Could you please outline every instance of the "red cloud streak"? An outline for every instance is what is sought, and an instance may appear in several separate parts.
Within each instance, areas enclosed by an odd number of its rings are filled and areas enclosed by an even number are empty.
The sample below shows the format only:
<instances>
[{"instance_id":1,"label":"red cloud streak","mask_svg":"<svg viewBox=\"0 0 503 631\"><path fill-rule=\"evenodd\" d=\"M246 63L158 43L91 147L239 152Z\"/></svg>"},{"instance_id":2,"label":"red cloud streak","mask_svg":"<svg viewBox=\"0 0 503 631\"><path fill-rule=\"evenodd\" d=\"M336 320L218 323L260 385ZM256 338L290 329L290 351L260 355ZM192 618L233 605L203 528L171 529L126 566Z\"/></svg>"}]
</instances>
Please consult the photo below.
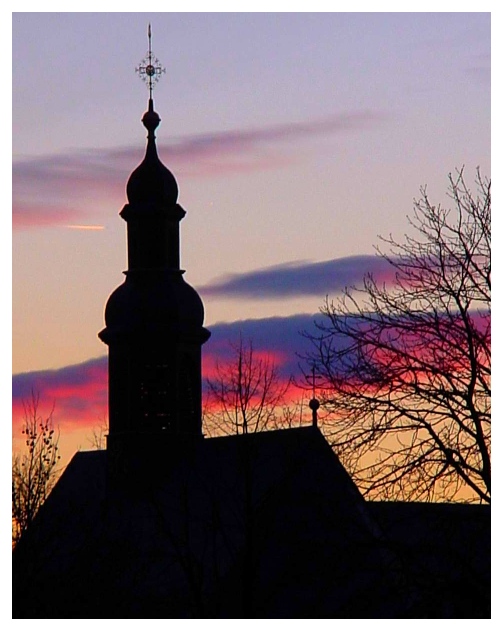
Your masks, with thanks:
<instances>
[{"instance_id":1,"label":"red cloud streak","mask_svg":"<svg viewBox=\"0 0 503 631\"><path fill-rule=\"evenodd\" d=\"M108 386L107 357L100 357L81 364L65 367L60 369L19 374L13 376L13 425L14 439L19 439L24 410L23 401L29 400L32 391L40 395L41 415L49 414L54 404L54 420L63 433L87 429L91 433L92 428L101 424L107 415L107 392ZM298 334L299 330L307 330L315 316L305 315L286 318L273 318L216 325L212 326L212 335L203 354L203 382L216 377L217 362L223 367L234 356L229 342L240 338L252 339L254 344L254 358L267 359L276 365L281 383L286 384L292 373L299 374L297 353L302 356L310 349L308 341ZM293 384L287 392L287 402L310 399L311 392ZM490 334L490 313L473 314L473 320L479 332ZM403 339L403 343L414 347L418 362L436 350L433 343L419 350L414 343L414 335L410 334L410 339ZM453 370L463 365L462 352L457 356L449 356L445 358ZM342 375L349 388L352 380ZM397 368L408 369L398 363ZM391 358L387 356L382 359L387 362ZM453 328L449 335L456 335ZM436 358L426 357L432 361Z\"/></svg>"},{"instance_id":2,"label":"red cloud streak","mask_svg":"<svg viewBox=\"0 0 503 631\"><path fill-rule=\"evenodd\" d=\"M19 434L24 415L24 402L29 400L32 391L40 396L40 413L47 416L54 405L54 420L63 432L67 429L86 428L91 429L99 425L107 415L108 386L107 361L104 357L76 366L72 366L53 371L45 371L14 376L13 399L13 425L14 437ZM226 348L219 353L217 349L215 354L205 354L203 364L203 384L208 379L216 378L216 363L226 364ZM253 355L258 359L267 359L280 369L286 362L285 355L280 352L257 351ZM287 377L280 376L281 382L287 383Z\"/></svg>"}]
</instances>

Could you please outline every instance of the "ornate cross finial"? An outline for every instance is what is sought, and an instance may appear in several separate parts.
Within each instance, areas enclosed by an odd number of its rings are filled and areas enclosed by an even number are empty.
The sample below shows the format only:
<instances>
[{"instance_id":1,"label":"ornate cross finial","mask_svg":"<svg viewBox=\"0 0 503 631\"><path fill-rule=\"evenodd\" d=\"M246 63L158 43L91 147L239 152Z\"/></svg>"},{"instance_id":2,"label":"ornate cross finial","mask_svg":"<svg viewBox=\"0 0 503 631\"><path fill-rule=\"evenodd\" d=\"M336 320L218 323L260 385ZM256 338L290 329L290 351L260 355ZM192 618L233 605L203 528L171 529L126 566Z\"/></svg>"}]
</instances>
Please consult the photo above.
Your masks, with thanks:
<instances>
[{"instance_id":1,"label":"ornate cross finial","mask_svg":"<svg viewBox=\"0 0 503 631\"><path fill-rule=\"evenodd\" d=\"M152 92L155 85L159 80L162 73L165 73L166 68L161 65L159 60L152 54L151 45L151 26L149 22L148 29L148 34L149 46L147 55L142 60L139 65L135 70L143 81L147 84L149 91L149 98L152 99Z\"/></svg>"}]
</instances>

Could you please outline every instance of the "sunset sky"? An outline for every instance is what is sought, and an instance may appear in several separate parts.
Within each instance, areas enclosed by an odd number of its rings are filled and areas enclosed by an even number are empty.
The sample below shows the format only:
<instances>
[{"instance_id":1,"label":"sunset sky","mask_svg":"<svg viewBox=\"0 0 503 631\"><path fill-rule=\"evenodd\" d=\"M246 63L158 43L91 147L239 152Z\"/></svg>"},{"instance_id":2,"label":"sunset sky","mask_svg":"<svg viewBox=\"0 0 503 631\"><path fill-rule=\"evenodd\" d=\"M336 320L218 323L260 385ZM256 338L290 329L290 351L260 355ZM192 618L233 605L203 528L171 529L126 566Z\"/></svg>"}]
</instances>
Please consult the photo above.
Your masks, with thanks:
<instances>
[{"instance_id":1,"label":"sunset sky","mask_svg":"<svg viewBox=\"0 0 503 631\"><path fill-rule=\"evenodd\" d=\"M122 282L126 261L125 223L118 215L126 201L125 186L130 173L143 158L146 132L140 121L147 106L148 91L133 71L148 51L147 24L152 23L152 50L167 69L154 91L155 107L162 121L156 135L161 159L175 175L180 191L179 202L188 213L181 225L181 256L186 280L201 293L212 338L204 348L207 368L241 332L261 350L272 352L286 374L295 370L304 342L298 332L309 327L326 295L334 296L346 285L357 284L368 271L384 278L387 271L373 253L380 234L401 239L421 185L426 185L431 200L448 206L447 175L464 165L466 180L473 184L477 167L490 176L490 13L13 13L13 21L13 374L14 438L18 429L22 400L35 388L47 408L55 401L55 419L61 426L64 458L78 447L89 448L87 436L106 414L106 350L96 335L104 327L103 309L110 292Z\"/></svg>"}]
</instances>

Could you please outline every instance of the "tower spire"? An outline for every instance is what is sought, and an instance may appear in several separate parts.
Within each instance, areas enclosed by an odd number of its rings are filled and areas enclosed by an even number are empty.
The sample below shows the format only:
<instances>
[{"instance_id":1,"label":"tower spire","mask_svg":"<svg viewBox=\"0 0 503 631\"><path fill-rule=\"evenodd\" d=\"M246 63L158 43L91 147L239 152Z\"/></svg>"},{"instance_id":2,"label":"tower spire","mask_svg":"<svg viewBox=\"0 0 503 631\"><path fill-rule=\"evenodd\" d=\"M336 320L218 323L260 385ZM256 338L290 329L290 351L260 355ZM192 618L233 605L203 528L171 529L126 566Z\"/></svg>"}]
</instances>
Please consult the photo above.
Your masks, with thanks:
<instances>
[{"instance_id":1,"label":"tower spire","mask_svg":"<svg viewBox=\"0 0 503 631\"><path fill-rule=\"evenodd\" d=\"M125 281L109 296L105 310L105 327L98 335L109 348L109 431L107 447L114 456L123 459L137 450L138 445L145 443L147 453L156 445L164 445L202 438L201 381L201 347L211 334L203 327L204 309L200 296L183 278L184 271L180 267L180 222L187 213L178 203L178 186L174 176L158 157L155 140L155 131L161 120L154 110L152 96L153 88L165 70L152 53L150 23L148 29L148 53L135 70L149 89L149 105L141 121L149 132L144 160L130 175L126 188L127 201L120 214L127 225L127 268Z\"/></svg>"}]
</instances>

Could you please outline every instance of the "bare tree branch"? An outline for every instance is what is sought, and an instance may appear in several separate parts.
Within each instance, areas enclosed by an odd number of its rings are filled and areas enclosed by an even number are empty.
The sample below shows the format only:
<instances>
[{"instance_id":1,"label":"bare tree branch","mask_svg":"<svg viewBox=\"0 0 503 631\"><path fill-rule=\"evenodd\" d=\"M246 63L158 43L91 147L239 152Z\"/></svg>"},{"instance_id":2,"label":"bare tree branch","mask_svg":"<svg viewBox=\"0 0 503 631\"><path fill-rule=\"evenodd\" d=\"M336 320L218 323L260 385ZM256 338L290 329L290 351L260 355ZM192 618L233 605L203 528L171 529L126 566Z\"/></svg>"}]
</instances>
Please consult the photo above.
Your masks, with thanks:
<instances>
[{"instance_id":1,"label":"bare tree branch","mask_svg":"<svg viewBox=\"0 0 503 631\"><path fill-rule=\"evenodd\" d=\"M302 403L293 407L286 404L285 396L291 384L291 380L283 381L280 377L277 367L269 356L260 356L255 352L252 341L245 342L240 338L236 344L230 343L232 358L227 364L216 363L215 377L207 380L208 391L205 402L204 421L205 432L210 435L252 433L270 429L293 426L298 418L297 424L301 423Z\"/></svg>"}]
</instances>

